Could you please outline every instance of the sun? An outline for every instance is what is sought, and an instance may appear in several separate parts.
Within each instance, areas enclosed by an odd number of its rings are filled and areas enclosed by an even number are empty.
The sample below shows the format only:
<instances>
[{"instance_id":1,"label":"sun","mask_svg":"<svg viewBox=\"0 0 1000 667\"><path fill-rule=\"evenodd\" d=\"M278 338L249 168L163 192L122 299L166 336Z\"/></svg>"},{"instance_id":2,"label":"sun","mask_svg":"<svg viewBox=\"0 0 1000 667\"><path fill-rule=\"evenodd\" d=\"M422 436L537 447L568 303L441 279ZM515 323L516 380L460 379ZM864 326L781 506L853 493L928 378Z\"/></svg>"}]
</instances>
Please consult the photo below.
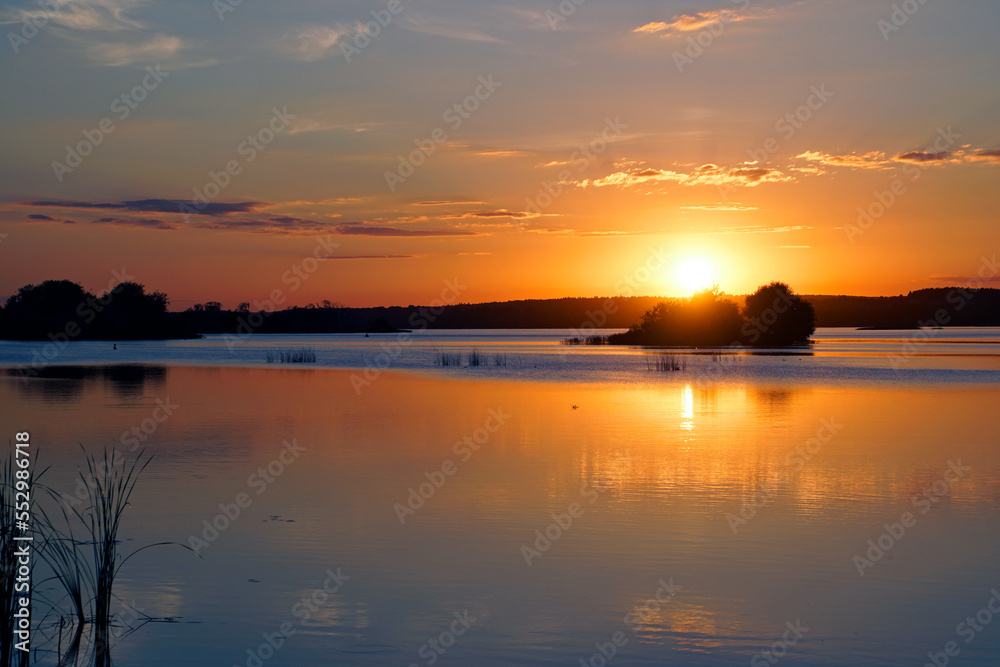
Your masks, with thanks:
<instances>
[{"instance_id":1,"label":"sun","mask_svg":"<svg viewBox=\"0 0 1000 667\"><path fill-rule=\"evenodd\" d=\"M714 273L712 265L706 260L700 257L691 257L678 262L675 271L675 281L688 295L713 286Z\"/></svg>"}]
</instances>

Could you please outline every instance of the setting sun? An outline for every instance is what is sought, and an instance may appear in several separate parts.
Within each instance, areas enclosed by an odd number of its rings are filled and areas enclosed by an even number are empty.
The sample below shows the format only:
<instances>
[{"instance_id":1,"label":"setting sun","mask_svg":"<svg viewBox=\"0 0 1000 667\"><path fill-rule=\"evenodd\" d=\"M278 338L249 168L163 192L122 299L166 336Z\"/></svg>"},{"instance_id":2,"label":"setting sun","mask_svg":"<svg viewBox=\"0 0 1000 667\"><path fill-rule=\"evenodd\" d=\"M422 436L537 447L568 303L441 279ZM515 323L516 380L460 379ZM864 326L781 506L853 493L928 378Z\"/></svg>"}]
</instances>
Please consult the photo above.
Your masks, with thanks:
<instances>
[{"instance_id":1,"label":"setting sun","mask_svg":"<svg viewBox=\"0 0 1000 667\"><path fill-rule=\"evenodd\" d=\"M677 265L674 276L676 284L688 294L713 286L714 272L710 263L701 257L691 257L683 260Z\"/></svg>"}]
</instances>

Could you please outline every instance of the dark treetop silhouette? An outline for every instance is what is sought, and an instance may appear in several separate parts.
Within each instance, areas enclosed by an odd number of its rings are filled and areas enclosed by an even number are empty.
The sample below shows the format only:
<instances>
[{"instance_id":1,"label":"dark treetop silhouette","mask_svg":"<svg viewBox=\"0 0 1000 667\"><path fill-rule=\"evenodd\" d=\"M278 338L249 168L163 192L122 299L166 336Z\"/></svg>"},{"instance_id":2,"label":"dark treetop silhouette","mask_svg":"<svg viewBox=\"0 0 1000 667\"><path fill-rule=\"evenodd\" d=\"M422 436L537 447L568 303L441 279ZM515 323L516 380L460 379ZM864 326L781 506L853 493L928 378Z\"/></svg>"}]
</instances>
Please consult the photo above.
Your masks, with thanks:
<instances>
[{"instance_id":1,"label":"dark treetop silhouette","mask_svg":"<svg viewBox=\"0 0 1000 667\"><path fill-rule=\"evenodd\" d=\"M105 292L99 297L69 280L50 280L37 285L28 285L19 289L7 302L0 314L0 336L6 339L25 340L59 340L63 337L69 340L156 339L191 337L186 332L175 330L168 312L169 298L162 292L146 293L144 286L133 282L124 282Z\"/></svg>"},{"instance_id":2,"label":"dark treetop silhouette","mask_svg":"<svg viewBox=\"0 0 1000 667\"><path fill-rule=\"evenodd\" d=\"M775 282L761 287L753 294L747 297L745 305L741 311L737 304L714 288L698 292L690 298L659 303L626 332L609 337L609 344L640 345L716 347L738 345L769 347L807 344L815 329L815 314L812 306L798 296L784 283Z\"/></svg>"}]
</instances>

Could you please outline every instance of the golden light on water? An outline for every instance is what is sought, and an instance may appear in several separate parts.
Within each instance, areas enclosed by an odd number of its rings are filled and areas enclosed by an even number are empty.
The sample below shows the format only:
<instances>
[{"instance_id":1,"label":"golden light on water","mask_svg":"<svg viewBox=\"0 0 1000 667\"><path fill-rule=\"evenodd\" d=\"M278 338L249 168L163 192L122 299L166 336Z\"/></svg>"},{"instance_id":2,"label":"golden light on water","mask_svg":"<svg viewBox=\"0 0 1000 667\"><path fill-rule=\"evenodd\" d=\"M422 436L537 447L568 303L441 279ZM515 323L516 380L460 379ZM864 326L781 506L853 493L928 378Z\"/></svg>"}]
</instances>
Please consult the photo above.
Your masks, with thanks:
<instances>
[{"instance_id":1,"label":"golden light on water","mask_svg":"<svg viewBox=\"0 0 1000 667\"><path fill-rule=\"evenodd\" d=\"M683 390L682 395L682 417L684 421L681 424L681 428L685 430L692 430L694 427L694 397L691 385L686 385Z\"/></svg>"}]
</instances>

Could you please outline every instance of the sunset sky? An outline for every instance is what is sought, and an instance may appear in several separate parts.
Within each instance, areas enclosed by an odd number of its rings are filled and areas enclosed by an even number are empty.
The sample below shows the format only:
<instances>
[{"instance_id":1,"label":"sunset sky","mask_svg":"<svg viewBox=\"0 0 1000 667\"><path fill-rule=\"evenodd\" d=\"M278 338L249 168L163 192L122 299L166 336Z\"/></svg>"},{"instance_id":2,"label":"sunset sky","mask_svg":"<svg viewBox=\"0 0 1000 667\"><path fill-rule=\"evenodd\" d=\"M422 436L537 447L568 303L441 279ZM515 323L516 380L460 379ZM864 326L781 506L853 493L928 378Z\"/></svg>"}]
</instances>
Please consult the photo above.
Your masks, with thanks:
<instances>
[{"instance_id":1,"label":"sunset sky","mask_svg":"<svg viewBox=\"0 0 1000 667\"><path fill-rule=\"evenodd\" d=\"M52 4L0 1L4 43L0 48L0 296L45 279L68 278L100 292L118 271L171 296L174 310L215 299L230 307L281 291L291 305L331 298L355 306L429 303L457 279L463 302L624 294L683 295L706 280L735 295L780 278L801 293L899 294L918 288L963 284L1000 250L1000 39L1000 4L993 0L808 0L799 2L596 0L557 1L399 0L324 2L317 0L50 0Z\"/></svg>"}]
</instances>

